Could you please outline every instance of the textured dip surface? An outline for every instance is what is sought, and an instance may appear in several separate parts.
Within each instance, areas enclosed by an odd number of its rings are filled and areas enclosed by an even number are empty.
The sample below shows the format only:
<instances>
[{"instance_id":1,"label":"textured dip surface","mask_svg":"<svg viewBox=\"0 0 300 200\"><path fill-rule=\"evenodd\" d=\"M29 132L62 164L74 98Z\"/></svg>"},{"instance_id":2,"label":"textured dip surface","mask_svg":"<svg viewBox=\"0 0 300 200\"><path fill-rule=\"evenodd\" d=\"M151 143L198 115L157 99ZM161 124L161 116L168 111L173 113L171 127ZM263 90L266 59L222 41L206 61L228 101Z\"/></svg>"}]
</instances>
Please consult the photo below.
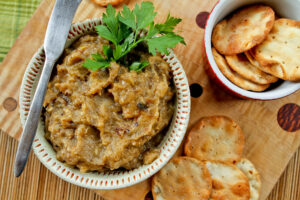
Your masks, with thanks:
<instances>
[{"instance_id":1,"label":"textured dip surface","mask_svg":"<svg viewBox=\"0 0 300 200\"><path fill-rule=\"evenodd\" d=\"M99 53L103 55L102 46L109 42L95 35L87 35L82 37L67 49L56 67L56 72L49 83L44 104L45 129L46 137L51 143L57 154L57 159L64 162L68 165L78 167L82 172L93 171L107 171L121 168L130 169L136 168L143 164L150 164L160 155L157 147L161 141L172 118L174 106L173 99L175 93L171 81L171 72L167 63L159 56L152 56L140 48L127 57L127 61L138 59L148 60L150 64L140 72L132 71L122 65L112 62L109 68L92 71L82 66L84 60L94 54Z\"/></svg>"}]
</instances>

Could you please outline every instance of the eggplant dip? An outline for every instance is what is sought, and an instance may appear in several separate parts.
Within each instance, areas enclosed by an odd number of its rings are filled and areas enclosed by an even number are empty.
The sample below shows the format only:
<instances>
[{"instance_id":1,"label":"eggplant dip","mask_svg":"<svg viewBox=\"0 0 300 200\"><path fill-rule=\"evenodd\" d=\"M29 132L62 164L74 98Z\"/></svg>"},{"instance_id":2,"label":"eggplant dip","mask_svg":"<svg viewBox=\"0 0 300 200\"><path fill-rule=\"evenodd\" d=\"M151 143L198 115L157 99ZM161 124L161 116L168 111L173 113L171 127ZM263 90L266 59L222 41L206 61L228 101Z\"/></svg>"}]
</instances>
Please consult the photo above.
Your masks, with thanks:
<instances>
[{"instance_id":1,"label":"eggplant dip","mask_svg":"<svg viewBox=\"0 0 300 200\"><path fill-rule=\"evenodd\" d=\"M44 103L45 137L49 140L57 154L57 159L70 166L79 168L81 172L96 171L101 172L118 169L133 169L145 164L150 164L161 154L158 147L166 132L173 115L175 90L172 81L172 75L170 67L162 58L160 53L165 53L166 48L172 47L180 41L165 47L154 46L157 39L167 35L158 30L154 33L163 35L159 37L149 37L149 34L138 38L138 28L126 27L121 18L124 14L117 15L112 7L108 6L107 13L102 16L104 24L96 27L97 34L88 34L79 38L72 46L66 49L62 57L56 66L56 71L48 85ZM105 23L108 17L112 17L119 18L114 22L118 24L117 29L125 35L115 40L102 32L105 27L113 34L111 23ZM149 8L153 3L144 2L137 9ZM173 32L173 37L180 37ZM160 40L160 45L167 41ZM152 28L148 23L147 27Z\"/></svg>"}]
</instances>

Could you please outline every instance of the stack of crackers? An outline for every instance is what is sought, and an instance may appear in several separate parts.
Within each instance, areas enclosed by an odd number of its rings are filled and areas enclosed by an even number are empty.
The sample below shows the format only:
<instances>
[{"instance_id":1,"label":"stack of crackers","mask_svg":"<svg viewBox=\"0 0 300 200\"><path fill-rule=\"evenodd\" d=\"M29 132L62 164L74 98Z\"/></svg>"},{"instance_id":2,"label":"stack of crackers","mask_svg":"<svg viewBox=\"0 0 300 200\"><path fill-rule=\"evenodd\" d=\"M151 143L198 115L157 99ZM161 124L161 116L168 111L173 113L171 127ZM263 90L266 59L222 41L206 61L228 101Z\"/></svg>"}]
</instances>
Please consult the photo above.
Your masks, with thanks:
<instances>
[{"instance_id":1,"label":"stack of crackers","mask_svg":"<svg viewBox=\"0 0 300 200\"><path fill-rule=\"evenodd\" d=\"M237 11L227 18L223 20L215 26L212 36L213 50L213 56L221 72L232 82L241 88L252 91L263 91L270 87L270 85L280 79L291 81L300 81L300 22L294 20L282 18L276 18L275 13L271 7L263 5L252 5L243 8Z\"/></svg>"},{"instance_id":2,"label":"stack of crackers","mask_svg":"<svg viewBox=\"0 0 300 200\"><path fill-rule=\"evenodd\" d=\"M252 163L248 160L242 157L244 142L244 135L240 127L230 118L223 116L203 117L191 130L184 145L184 152L186 156L176 158L171 161L154 176L152 182L152 192L154 200L185 200L206 200L210 199L213 200L217 199L228 200L258 200L261 185L260 176Z\"/></svg>"}]
</instances>

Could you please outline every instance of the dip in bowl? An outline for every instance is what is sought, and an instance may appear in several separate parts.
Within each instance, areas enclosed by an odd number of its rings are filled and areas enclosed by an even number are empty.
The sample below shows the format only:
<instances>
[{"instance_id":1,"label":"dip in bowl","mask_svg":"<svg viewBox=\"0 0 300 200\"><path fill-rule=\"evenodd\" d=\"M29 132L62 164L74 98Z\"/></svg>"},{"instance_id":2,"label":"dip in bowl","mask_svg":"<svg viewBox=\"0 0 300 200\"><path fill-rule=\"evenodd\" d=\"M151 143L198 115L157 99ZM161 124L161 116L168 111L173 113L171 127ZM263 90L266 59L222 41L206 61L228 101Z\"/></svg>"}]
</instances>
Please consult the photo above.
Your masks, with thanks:
<instances>
[{"instance_id":1,"label":"dip in bowl","mask_svg":"<svg viewBox=\"0 0 300 200\"><path fill-rule=\"evenodd\" d=\"M103 53L103 45L109 45L108 41L97 35L89 34L81 37L67 49L62 57L62 63L56 65L57 72L49 83L44 103L44 109L46 138L50 141L57 154L57 158L69 165L79 168L81 172L94 171L103 172L123 168L128 170L137 168L144 164L151 164L160 154L158 146L166 132L165 128L169 125L174 111L174 98L175 90L172 81L171 69L160 55L152 56L143 45L139 46L132 52L126 56L125 60L139 60L148 61L149 65L139 72L132 70L122 64L111 62L109 67L93 71L82 66L85 59L89 58L91 54Z\"/></svg>"},{"instance_id":2,"label":"dip in bowl","mask_svg":"<svg viewBox=\"0 0 300 200\"><path fill-rule=\"evenodd\" d=\"M102 24L101 18L74 24L71 29L66 46L67 50L63 60L58 61L57 72L54 72L48 88L48 92L45 101L45 111L40 120L36 136L33 143L33 150L42 163L51 171L68 182L87 188L100 189L114 189L126 187L145 180L164 166L177 150L184 136L188 124L190 109L190 95L188 82L184 71L179 61L170 49L168 55L153 55L140 53L141 57L147 58L150 64L145 68L143 73L132 72L120 65L115 63L108 69L91 72L84 68L79 68L75 66L80 57L76 56L76 52L85 49L82 45L84 41L92 45L93 41L102 39L94 35L96 25ZM24 125L31 101L45 58L43 48L40 48L27 67L22 83L20 94L20 115L22 124ZM104 149L98 145L101 140L109 149ZM108 134L102 137L99 129ZM144 87L153 87L152 90L143 90ZM114 73L114 81L108 81ZM131 84L131 81L138 81L140 84ZM105 156L98 159L100 154ZM56 92L56 87L61 89ZM124 96L121 92L128 93ZM118 74L114 72L118 68ZM83 70L83 73L75 70ZM99 91L102 86L103 92ZM103 76L98 75L103 72Z\"/></svg>"}]
</instances>

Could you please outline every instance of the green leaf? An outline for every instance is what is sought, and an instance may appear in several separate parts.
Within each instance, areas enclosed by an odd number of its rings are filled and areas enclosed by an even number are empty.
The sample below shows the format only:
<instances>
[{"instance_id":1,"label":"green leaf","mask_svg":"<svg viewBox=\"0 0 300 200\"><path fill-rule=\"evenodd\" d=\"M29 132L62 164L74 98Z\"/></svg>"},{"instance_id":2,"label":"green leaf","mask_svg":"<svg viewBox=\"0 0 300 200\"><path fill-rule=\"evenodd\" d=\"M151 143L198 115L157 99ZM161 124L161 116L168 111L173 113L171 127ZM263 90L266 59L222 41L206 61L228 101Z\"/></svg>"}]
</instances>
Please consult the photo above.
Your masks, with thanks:
<instances>
[{"instance_id":1,"label":"green leaf","mask_svg":"<svg viewBox=\"0 0 300 200\"><path fill-rule=\"evenodd\" d=\"M136 34L132 33L129 35L128 36L124 41L123 44L125 44L126 48L125 46L126 50L129 46L130 45L133 43L134 43L134 39L135 35Z\"/></svg>"},{"instance_id":2,"label":"green leaf","mask_svg":"<svg viewBox=\"0 0 300 200\"><path fill-rule=\"evenodd\" d=\"M94 60L99 61L105 61L105 60L102 56L101 54L93 54L91 55Z\"/></svg>"},{"instance_id":3,"label":"green leaf","mask_svg":"<svg viewBox=\"0 0 300 200\"><path fill-rule=\"evenodd\" d=\"M146 42L150 52L154 55L158 52L168 54L168 48L173 48L180 42L184 44L184 39L180 36L175 34L174 29L177 24L180 23L181 19L173 17L169 14L166 20L163 24L155 24L154 19L157 13L154 10L154 5L150 2L142 2L139 7L138 3L132 11L125 5L122 12L118 12L109 4L105 12L102 17L104 24L96 26L96 30L99 35L100 36L110 41L114 45L103 45L103 54L95 54L91 55L93 59L88 59L84 62L83 66L89 69L94 70L107 67L109 66L109 62L113 61L117 62L121 62L120 58L124 61L126 55L135 48L136 48L139 43ZM129 68L136 71L140 71L150 63L146 62L134 62ZM142 36L138 35L142 31L146 31L148 34ZM161 36L156 37L157 33Z\"/></svg>"},{"instance_id":4,"label":"green leaf","mask_svg":"<svg viewBox=\"0 0 300 200\"><path fill-rule=\"evenodd\" d=\"M161 33L173 33L175 26L181 22L182 20L179 18L175 18L170 16L170 13L169 13L167 18L164 24L158 24L155 26L159 31Z\"/></svg>"},{"instance_id":5,"label":"green leaf","mask_svg":"<svg viewBox=\"0 0 300 200\"><path fill-rule=\"evenodd\" d=\"M112 60L111 59L113 56L113 51L111 47L112 46L107 45L103 45L102 49L103 47L103 52L105 56L106 56L108 60Z\"/></svg>"},{"instance_id":6,"label":"green leaf","mask_svg":"<svg viewBox=\"0 0 300 200\"><path fill-rule=\"evenodd\" d=\"M137 26L136 30L140 30L144 28L145 28L152 23L157 13L155 12L154 11L154 7L152 2L146 2L142 1L140 8L138 4L137 3L134 9L133 10L134 15L135 13Z\"/></svg>"},{"instance_id":7,"label":"green leaf","mask_svg":"<svg viewBox=\"0 0 300 200\"><path fill-rule=\"evenodd\" d=\"M150 38L154 36L159 33L159 31L154 24L154 22L152 22L149 27L149 29L148 33L146 37L149 38Z\"/></svg>"},{"instance_id":8,"label":"green leaf","mask_svg":"<svg viewBox=\"0 0 300 200\"><path fill-rule=\"evenodd\" d=\"M114 50L113 48L113 57L116 62L118 59L122 57L122 46L121 45L117 45L115 48Z\"/></svg>"},{"instance_id":9,"label":"green leaf","mask_svg":"<svg viewBox=\"0 0 300 200\"><path fill-rule=\"evenodd\" d=\"M110 4L107 6L106 13L103 13L102 18L103 21L106 25L110 31L113 35L117 35L118 34L119 22L117 17L116 16L116 12L115 10L111 4Z\"/></svg>"},{"instance_id":10,"label":"green leaf","mask_svg":"<svg viewBox=\"0 0 300 200\"><path fill-rule=\"evenodd\" d=\"M97 31L98 35L110 41L114 44L117 45L117 39L115 35L111 33L109 29L104 25L99 25L95 27L96 31Z\"/></svg>"},{"instance_id":11,"label":"green leaf","mask_svg":"<svg viewBox=\"0 0 300 200\"><path fill-rule=\"evenodd\" d=\"M125 55L129 52L130 52L131 49L135 47L136 43L134 43L134 33L131 33L124 41L121 45L117 45L115 49L113 51L113 56L115 61L116 61Z\"/></svg>"},{"instance_id":12,"label":"green leaf","mask_svg":"<svg viewBox=\"0 0 300 200\"><path fill-rule=\"evenodd\" d=\"M163 35L159 37L151 38L146 40L148 45L149 51L151 54L156 55L156 51L160 52L161 53L168 54L168 48L173 48L179 43L184 43L184 39L181 36L173 34L174 33L168 33L170 34Z\"/></svg>"},{"instance_id":13,"label":"green leaf","mask_svg":"<svg viewBox=\"0 0 300 200\"><path fill-rule=\"evenodd\" d=\"M132 32L129 28L129 27L124 24L121 23L119 28L117 37L117 41L119 44L131 34Z\"/></svg>"},{"instance_id":14,"label":"green leaf","mask_svg":"<svg viewBox=\"0 0 300 200\"><path fill-rule=\"evenodd\" d=\"M134 30L138 29L137 28L136 25L137 27L135 16L133 12L125 5L123 7L123 11L122 11L120 16L119 17L119 21L121 21L121 22Z\"/></svg>"},{"instance_id":15,"label":"green leaf","mask_svg":"<svg viewBox=\"0 0 300 200\"><path fill-rule=\"evenodd\" d=\"M141 63L139 62L133 62L129 68L131 70L138 71L136 72L140 71L150 64L149 62L145 61Z\"/></svg>"},{"instance_id":16,"label":"green leaf","mask_svg":"<svg viewBox=\"0 0 300 200\"><path fill-rule=\"evenodd\" d=\"M106 61L97 61L90 59L86 59L84 63L83 62L83 67L84 67L93 71L97 71L96 70L105 68L109 66L110 66L110 62Z\"/></svg>"}]
</instances>

